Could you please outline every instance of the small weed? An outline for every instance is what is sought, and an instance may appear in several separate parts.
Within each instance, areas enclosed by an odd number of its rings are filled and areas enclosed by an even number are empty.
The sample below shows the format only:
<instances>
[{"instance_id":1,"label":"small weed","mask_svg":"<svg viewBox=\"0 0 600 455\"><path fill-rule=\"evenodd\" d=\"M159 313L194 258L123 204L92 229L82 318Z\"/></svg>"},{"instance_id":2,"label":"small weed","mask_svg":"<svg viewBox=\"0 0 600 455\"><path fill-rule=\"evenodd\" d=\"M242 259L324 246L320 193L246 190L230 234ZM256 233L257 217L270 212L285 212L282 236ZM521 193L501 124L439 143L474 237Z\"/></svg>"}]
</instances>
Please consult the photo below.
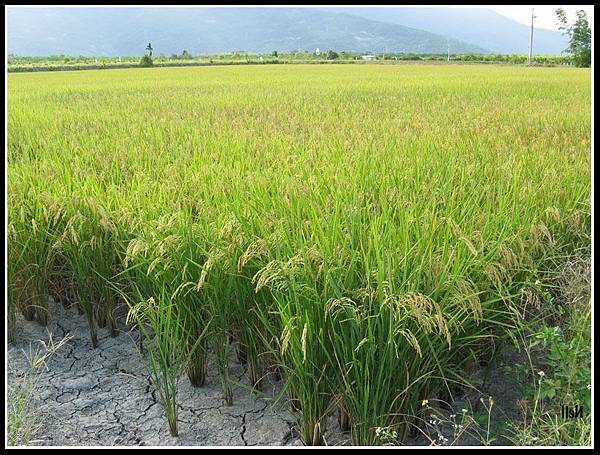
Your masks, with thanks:
<instances>
[{"instance_id":1,"label":"small weed","mask_svg":"<svg viewBox=\"0 0 600 455\"><path fill-rule=\"evenodd\" d=\"M8 385L7 398L7 446L24 446L29 445L39 428L39 417L31 406L39 376L43 369L47 369L47 361L63 346L73 337L67 335L57 342L53 341L52 334L49 334L48 342L39 341L41 346L35 348L30 342L28 350L25 354L28 364L28 369L20 375L15 377L15 381Z\"/></svg>"}]
</instances>

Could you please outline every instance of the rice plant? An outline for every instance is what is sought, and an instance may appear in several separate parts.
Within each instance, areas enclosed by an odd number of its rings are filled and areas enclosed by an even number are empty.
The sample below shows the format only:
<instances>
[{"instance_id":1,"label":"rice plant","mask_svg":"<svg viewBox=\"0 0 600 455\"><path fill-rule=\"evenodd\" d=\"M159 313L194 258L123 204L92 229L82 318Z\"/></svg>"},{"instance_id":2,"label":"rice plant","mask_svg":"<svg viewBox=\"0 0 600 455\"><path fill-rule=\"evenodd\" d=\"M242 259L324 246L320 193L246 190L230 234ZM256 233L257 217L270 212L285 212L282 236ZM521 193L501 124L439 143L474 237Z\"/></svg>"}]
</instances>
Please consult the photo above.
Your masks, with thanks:
<instances>
[{"instance_id":1,"label":"rice plant","mask_svg":"<svg viewBox=\"0 0 600 455\"><path fill-rule=\"evenodd\" d=\"M117 333L120 299L129 304L129 321L138 325L148 344L151 372L173 434L177 433L176 390L180 372L195 386L204 385L211 355L217 365L226 404L234 400L230 367L233 351L247 366L247 384L256 390L270 373L281 378L304 444L323 444L327 418L335 411L356 445L402 442L419 421L420 401L433 397L447 401L467 379L465 369L483 359L511 334L524 306L536 299L534 283L550 259L589 247L591 230L591 158L590 71L585 69L472 66L281 65L254 67L216 67L9 75L8 142L8 251L9 321L14 333L17 311L27 319L47 320L48 295L65 298L71 284L95 345L99 328ZM391 429L384 439L375 429Z\"/></svg>"},{"instance_id":2,"label":"rice plant","mask_svg":"<svg viewBox=\"0 0 600 455\"><path fill-rule=\"evenodd\" d=\"M183 326L180 321L172 298L164 291L153 297L141 300L137 303L127 303L130 307L128 318L129 322L135 323L146 343L146 351L148 355L148 368L153 385L158 394L172 436L178 436L177 386L185 352L181 347L182 333Z\"/></svg>"}]
</instances>

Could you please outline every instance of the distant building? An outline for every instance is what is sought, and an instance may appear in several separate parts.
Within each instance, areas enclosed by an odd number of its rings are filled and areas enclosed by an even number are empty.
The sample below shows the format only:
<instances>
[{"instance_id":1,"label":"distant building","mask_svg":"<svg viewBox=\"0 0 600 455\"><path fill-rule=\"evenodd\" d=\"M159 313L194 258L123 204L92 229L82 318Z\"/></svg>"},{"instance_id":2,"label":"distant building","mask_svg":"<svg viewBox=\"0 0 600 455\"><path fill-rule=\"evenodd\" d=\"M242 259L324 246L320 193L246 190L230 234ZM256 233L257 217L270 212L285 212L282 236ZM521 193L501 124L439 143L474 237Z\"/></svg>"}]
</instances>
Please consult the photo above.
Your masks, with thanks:
<instances>
[{"instance_id":1,"label":"distant building","mask_svg":"<svg viewBox=\"0 0 600 455\"><path fill-rule=\"evenodd\" d=\"M363 55L362 58L363 60L368 61L372 61L376 59L376 56L372 55Z\"/></svg>"},{"instance_id":2,"label":"distant building","mask_svg":"<svg viewBox=\"0 0 600 455\"><path fill-rule=\"evenodd\" d=\"M318 48L316 48L315 53L316 55L320 55L320 49Z\"/></svg>"}]
</instances>

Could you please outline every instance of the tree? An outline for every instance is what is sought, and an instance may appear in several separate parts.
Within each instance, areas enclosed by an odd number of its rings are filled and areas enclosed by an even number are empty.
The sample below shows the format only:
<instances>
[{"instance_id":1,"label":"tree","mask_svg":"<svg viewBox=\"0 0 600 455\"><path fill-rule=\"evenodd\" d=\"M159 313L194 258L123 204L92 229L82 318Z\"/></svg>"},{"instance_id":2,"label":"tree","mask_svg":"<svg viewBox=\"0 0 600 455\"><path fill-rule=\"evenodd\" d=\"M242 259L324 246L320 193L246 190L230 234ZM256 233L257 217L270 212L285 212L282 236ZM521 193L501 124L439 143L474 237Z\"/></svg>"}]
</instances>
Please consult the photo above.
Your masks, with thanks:
<instances>
[{"instance_id":1,"label":"tree","mask_svg":"<svg viewBox=\"0 0 600 455\"><path fill-rule=\"evenodd\" d=\"M153 65L153 61L151 57L149 55L145 54L146 55L143 55L140 61L140 66L143 67L152 67Z\"/></svg>"},{"instance_id":2,"label":"tree","mask_svg":"<svg viewBox=\"0 0 600 455\"><path fill-rule=\"evenodd\" d=\"M580 67L587 67L591 66L591 31L585 10L576 11L576 19L573 23L569 23L565 12L561 7L555 11L558 19L559 30L569 37L569 47L564 51L572 55L576 65Z\"/></svg>"},{"instance_id":3,"label":"tree","mask_svg":"<svg viewBox=\"0 0 600 455\"><path fill-rule=\"evenodd\" d=\"M182 59L187 60L191 59L191 55L189 54L187 50L183 50L180 57Z\"/></svg>"},{"instance_id":4,"label":"tree","mask_svg":"<svg viewBox=\"0 0 600 455\"><path fill-rule=\"evenodd\" d=\"M143 67L151 67L153 66L152 53L152 47L150 41L146 47L146 51L147 49L148 53L143 55L140 61L140 66Z\"/></svg>"},{"instance_id":5,"label":"tree","mask_svg":"<svg viewBox=\"0 0 600 455\"><path fill-rule=\"evenodd\" d=\"M332 50L328 50L325 54L325 59L327 60L331 60L338 59L339 57L338 53Z\"/></svg>"},{"instance_id":6,"label":"tree","mask_svg":"<svg viewBox=\"0 0 600 455\"><path fill-rule=\"evenodd\" d=\"M146 47L147 52L148 50L148 55L151 59L152 56L152 53L153 49L150 41Z\"/></svg>"}]
</instances>

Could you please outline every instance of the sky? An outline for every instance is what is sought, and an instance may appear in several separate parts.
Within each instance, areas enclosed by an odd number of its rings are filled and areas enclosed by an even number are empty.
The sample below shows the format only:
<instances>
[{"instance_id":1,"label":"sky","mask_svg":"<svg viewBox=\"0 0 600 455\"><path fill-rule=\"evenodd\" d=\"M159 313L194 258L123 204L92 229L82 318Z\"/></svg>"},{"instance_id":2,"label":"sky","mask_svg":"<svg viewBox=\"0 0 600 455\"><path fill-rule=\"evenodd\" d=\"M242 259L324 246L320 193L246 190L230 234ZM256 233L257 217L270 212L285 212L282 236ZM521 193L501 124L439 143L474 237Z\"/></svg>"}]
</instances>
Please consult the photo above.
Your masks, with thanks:
<instances>
[{"instance_id":1,"label":"sky","mask_svg":"<svg viewBox=\"0 0 600 455\"><path fill-rule=\"evenodd\" d=\"M586 11L590 24L593 25L593 18L594 10L592 5L568 5L570 6L557 5L482 5L483 7L491 9L503 15L526 25L530 25L531 21L531 9L535 9L534 27L554 30L558 30L555 11L558 7L562 7L567 14L568 19L572 20L575 16L576 11L582 9Z\"/></svg>"}]
</instances>

